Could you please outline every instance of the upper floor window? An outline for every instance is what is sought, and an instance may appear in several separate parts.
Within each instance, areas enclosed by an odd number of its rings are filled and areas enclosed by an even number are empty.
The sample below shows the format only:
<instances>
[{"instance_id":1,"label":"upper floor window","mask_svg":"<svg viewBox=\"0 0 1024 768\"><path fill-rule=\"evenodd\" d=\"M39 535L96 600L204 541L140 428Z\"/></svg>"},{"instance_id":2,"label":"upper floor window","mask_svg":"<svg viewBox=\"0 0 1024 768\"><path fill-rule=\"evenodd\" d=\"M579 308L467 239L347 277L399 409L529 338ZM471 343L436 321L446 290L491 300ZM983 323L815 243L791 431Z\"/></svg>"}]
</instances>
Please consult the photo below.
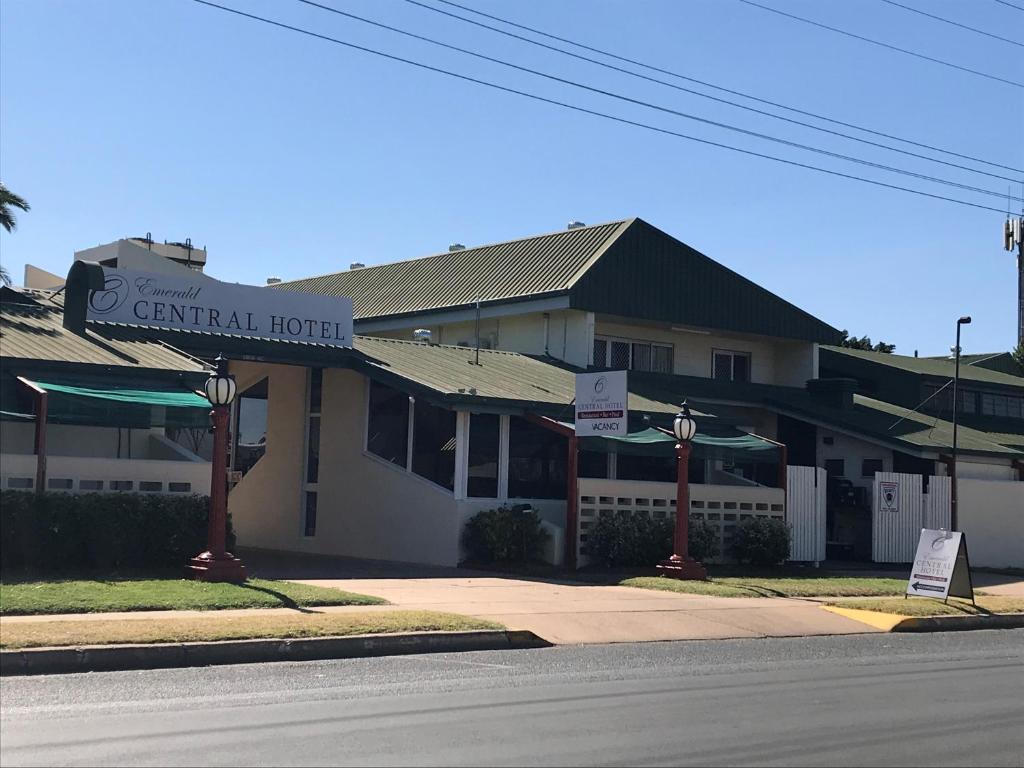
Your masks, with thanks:
<instances>
[{"instance_id":1,"label":"upper floor window","mask_svg":"<svg viewBox=\"0 0 1024 768\"><path fill-rule=\"evenodd\" d=\"M712 368L712 377L717 380L741 382L750 382L750 353L715 349L713 353Z\"/></svg>"},{"instance_id":2,"label":"upper floor window","mask_svg":"<svg viewBox=\"0 0 1024 768\"><path fill-rule=\"evenodd\" d=\"M1018 396L981 392L981 415L1018 419L1024 418L1024 398Z\"/></svg>"},{"instance_id":3,"label":"upper floor window","mask_svg":"<svg viewBox=\"0 0 1024 768\"><path fill-rule=\"evenodd\" d=\"M673 345L604 337L594 337L594 365L613 369L673 373Z\"/></svg>"}]
</instances>

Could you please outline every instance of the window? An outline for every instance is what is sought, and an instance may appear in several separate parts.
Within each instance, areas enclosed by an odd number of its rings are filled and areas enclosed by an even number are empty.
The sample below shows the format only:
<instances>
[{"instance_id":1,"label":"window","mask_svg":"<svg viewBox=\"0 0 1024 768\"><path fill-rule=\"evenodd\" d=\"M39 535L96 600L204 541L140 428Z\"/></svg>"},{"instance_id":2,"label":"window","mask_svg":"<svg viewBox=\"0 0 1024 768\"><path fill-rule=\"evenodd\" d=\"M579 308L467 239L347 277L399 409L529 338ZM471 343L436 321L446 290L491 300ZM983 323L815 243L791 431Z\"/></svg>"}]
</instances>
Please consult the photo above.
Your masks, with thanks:
<instances>
[{"instance_id":1,"label":"window","mask_svg":"<svg viewBox=\"0 0 1024 768\"><path fill-rule=\"evenodd\" d=\"M1024 398L1016 396L985 392L981 394L981 415L1018 419L1024 418Z\"/></svg>"},{"instance_id":2,"label":"window","mask_svg":"<svg viewBox=\"0 0 1024 768\"><path fill-rule=\"evenodd\" d=\"M578 456L578 466L577 471L578 477L585 478L607 479L609 476L609 454L599 451L586 450L580 449Z\"/></svg>"},{"instance_id":3,"label":"window","mask_svg":"<svg viewBox=\"0 0 1024 768\"><path fill-rule=\"evenodd\" d=\"M500 428L500 416L493 414L472 414L470 418L468 457L467 496L477 498L496 498L498 494L498 471Z\"/></svg>"},{"instance_id":4,"label":"window","mask_svg":"<svg viewBox=\"0 0 1024 768\"><path fill-rule=\"evenodd\" d=\"M307 393L307 414L305 483L304 488L305 496L303 532L306 537L314 536L316 531L321 423L321 411L323 368L311 368L309 374Z\"/></svg>"},{"instance_id":5,"label":"window","mask_svg":"<svg viewBox=\"0 0 1024 768\"><path fill-rule=\"evenodd\" d=\"M713 350L712 378L723 381L750 382L750 353L724 350Z\"/></svg>"},{"instance_id":6,"label":"window","mask_svg":"<svg viewBox=\"0 0 1024 768\"><path fill-rule=\"evenodd\" d=\"M825 466L827 477L845 477L845 461L842 459L829 459L825 461Z\"/></svg>"},{"instance_id":7,"label":"window","mask_svg":"<svg viewBox=\"0 0 1024 768\"><path fill-rule=\"evenodd\" d=\"M619 453L617 457L617 478L622 480L672 482L676 482L677 476L677 461L675 456L648 456Z\"/></svg>"},{"instance_id":8,"label":"window","mask_svg":"<svg viewBox=\"0 0 1024 768\"><path fill-rule=\"evenodd\" d=\"M511 417L509 433L509 461L508 494L509 498L566 499L567 449L566 439L552 431L518 417Z\"/></svg>"},{"instance_id":9,"label":"window","mask_svg":"<svg viewBox=\"0 0 1024 768\"><path fill-rule=\"evenodd\" d=\"M248 473L263 456L267 448L269 378L264 378L241 393L236 402L236 423L233 456L233 468L243 476Z\"/></svg>"},{"instance_id":10,"label":"window","mask_svg":"<svg viewBox=\"0 0 1024 768\"><path fill-rule=\"evenodd\" d=\"M863 459L862 463L861 478L873 478L876 472L884 472L884 464L882 459Z\"/></svg>"},{"instance_id":11,"label":"window","mask_svg":"<svg viewBox=\"0 0 1024 768\"><path fill-rule=\"evenodd\" d=\"M440 408L418 400L414 404L412 472L449 490L454 490L456 435L456 412Z\"/></svg>"},{"instance_id":12,"label":"window","mask_svg":"<svg viewBox=\"0 0 1024 768\"><path fill-rule=\"evenodd\" d=\"M370 386L367 432L367 449L378 456L402 467L407 467L409 416L409 400L408 395L372 380Z\"/></svg>"},{"instance_id":13,"label":"window","mask_svg":"<svg viewBox=\"0 0 1024 768\"><path fill-rule=\"evenodd\" d=\"M931 384L923 385L923 395L922 400L926 400L922 410L934 414L945 415L951 419L953 390L952 381L944 386ZM965 414L974 414L978 412L978 391L960 387L957 392L957 398L959 405L959 412ZM985 394L981 394L982 403L984 408Z\"/></svg>"},{"instance_id":14,"label":"window","mask_svg":"<svg viewBox=\"0 0 1024 768\"><path fill-rule=\"evenodd\" d=\"M615 369L673 373L673 346L668 344L595 337L594 344L594 366Z\"/></svg>"}]
</instances>

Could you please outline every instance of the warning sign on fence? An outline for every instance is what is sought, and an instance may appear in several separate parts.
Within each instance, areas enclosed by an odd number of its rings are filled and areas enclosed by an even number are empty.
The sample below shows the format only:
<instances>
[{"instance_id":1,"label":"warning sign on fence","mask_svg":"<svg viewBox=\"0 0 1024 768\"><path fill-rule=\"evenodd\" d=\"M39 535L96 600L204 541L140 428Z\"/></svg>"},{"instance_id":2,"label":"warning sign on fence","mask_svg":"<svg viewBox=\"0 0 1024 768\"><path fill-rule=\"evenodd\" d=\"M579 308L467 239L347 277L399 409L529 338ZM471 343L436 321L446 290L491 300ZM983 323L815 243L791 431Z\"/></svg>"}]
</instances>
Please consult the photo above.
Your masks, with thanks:
<instances>
[{"instance_id":1,"label":"warning sign on fence","mask_svg":"<svg viewBox=\"0 0 1024 768\"><path fill-rule=\"evenodd\" d=\"M894 513L899 511L899 481L882 481L879 483L880 489L880 510L884 512L892 512Z\"/></svg>"}]
</instances>

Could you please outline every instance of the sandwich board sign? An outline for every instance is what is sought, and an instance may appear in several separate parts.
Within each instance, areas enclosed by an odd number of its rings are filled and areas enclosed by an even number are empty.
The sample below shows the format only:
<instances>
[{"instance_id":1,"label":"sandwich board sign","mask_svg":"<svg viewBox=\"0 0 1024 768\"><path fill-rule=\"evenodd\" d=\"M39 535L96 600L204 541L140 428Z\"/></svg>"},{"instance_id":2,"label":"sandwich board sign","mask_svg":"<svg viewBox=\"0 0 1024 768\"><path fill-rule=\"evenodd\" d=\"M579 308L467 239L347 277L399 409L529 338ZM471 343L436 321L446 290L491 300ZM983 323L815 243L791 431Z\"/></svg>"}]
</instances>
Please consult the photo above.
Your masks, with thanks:
<instances>
[{"instance_id":1,"label":"sandwich board sign","mask_svg":"<svg viewBox=\"0 0 1024 768\"><path fill-rule=\"evenodd\" d=\"M628 400L627 373L625 370L575 374L575 430L578 437L607 436L625 436L628 431Z\"/></svg>"},{"instance_id":2,"label":"sandwich board sign","mask_svg":"<svg viewBox=\"0 0 1024 768\"><path fill-rule=\"evenodd\" d=\"M971 579L965 538L963 533L943 530L922 529L905 595L934 597L945 599L952 596L974 600L973 587Z\"/></svg>"}]
</instances>

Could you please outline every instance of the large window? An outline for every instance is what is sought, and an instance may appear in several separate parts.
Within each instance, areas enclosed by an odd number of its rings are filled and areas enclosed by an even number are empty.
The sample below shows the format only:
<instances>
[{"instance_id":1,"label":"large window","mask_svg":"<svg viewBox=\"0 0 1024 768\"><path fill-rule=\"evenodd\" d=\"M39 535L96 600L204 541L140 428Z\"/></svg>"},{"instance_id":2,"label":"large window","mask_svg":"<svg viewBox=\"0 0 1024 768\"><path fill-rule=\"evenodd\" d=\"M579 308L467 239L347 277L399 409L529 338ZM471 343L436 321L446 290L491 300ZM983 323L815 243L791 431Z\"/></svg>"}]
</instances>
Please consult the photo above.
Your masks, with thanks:
<instances>
[{"instance_id":1,"label":"large window","mask_svg":"<svg viewBox=\"0 0 1024 768\"><path fill-rule=\"evenodd\" d=\"M982 415L1016 419L1024 418L1024 398L1018 396L999 394L987 392L981 392L981 411Z\"/></svg>"},{"instance_id":2,"label":"large window","mask_svg":"<svg viewBox=\"0 0 1024 768\"><path fill-rule=\"evenodd\" d=\"M715 349L713 353L712 366L712 377L717 380L741 382L750 382L750 353Z\"/></svg>"},{"instance_id":3,"label":"large window","mask_svg":"<svg viewBox=\"0 0 1024 768\"><path fill-rule=\"evenodd\" d=\"M929 384L924 385L923 389L925 402L922 410L940 415L945 414L947 418L951 418L953 397L953 387L951 382L944 386ZM957 398L959 405L959 412L965 414L974 414L978 412L978 392L974 390L960 387L957 393ZM982 400L984 405L984 394Z\"/></svg>"},{"instance_id":4,"label":"large window","mask_svg":"<svg viewBox=\"0 0 1024 768\"><path fill-rule=\"evenodd\" d=\"M409 400L408 395L372 380L370 386L367 434L367 449L378 456L402 467L407 467L409 415Z\"/></svg>"},{"instance_id":5,"label":"large window","mask_svg":"<svg viewBox=\"0 0 1024 768\"><path fill-rule=\"evenodd\" d=\"M673 373L673 345L602 337L594 337L594 365L598 367L666 373Z\"/></svg>"},{"instance_id":6,"label":"large window","mask_svg":"<svg viewBox=\"0 0 1024 768\"><path fill-rule=\"evenodd\" d=\"M268 379L264 378L241 393L236 400L236 423L233 456L233 469L245 476L265 454L267 446L268 402L269 388Z\"/></svg>"},{"instance_id":7,"label":"large window","mask_svg":"<svg viewBox=\"0 0 1024 768\"><path fill-rule=\"evenodd\" d=\"M468 457L467 496L478 498L496 498L498 494L498 474L500 427L500 416L493 414L474 414L470 417Z\"/></svg>"},{"instance_id":8,"label":"large window","mask_svg":"<svg viewBox=\"0 0 1024 768\"><path fill-rule=\"evenodd\" d=\"M414 408L412 467L413 472L449 490L454 490L456 439L456 413L417 400Z\"/></svg>"},{"instance_id":9,"label":"large window","mask_svg":"<svg viewBox=\"0 0 1024 768\"><path fill-rule=\"evenodd\" d=\"M524 419L512 416L509 422L509 463L508 494L509 498L566 499L567 449L566 438Z\"/></svg>"}]
</instances>

